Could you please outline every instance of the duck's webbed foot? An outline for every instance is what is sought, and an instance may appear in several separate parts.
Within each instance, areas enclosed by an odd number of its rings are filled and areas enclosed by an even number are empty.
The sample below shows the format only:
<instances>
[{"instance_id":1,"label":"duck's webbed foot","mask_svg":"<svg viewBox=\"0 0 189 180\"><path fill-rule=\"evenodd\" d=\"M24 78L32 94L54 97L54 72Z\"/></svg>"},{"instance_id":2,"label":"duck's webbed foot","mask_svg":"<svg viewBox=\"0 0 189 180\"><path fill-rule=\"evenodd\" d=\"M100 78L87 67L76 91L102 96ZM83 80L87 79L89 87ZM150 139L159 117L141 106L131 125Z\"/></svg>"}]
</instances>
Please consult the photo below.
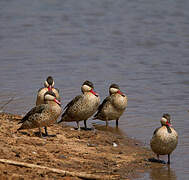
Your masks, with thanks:
<instances>
[{"instance_id":1,"label":"duck's webbed foot","mask_svg":"<svg viewBox=\"0 0 189 180\"><path fill-rule=\"evenodd\" d=\"M77 125L77 129L78 131L83 130L92 130L92 128L87 128L87 124L86 121L88 120L84 120L84 127L80 127L79 121L76 121Z\"/></svg>"},{"instance_id":2,"label":"duck's webbed foot","mask_svg":"<svg viewBox=\"0 0 189 180\"><path fill-rule=\"evenodd\" d=\"M157 159L153 158L151 158L147 159L151 162L157 163L166 164L166 162L162 160L159 159L159 155L157 155L158 158Z\"/></svg>"},{"instance_id":3,"label":"duck's webbed foot","mask_svg":"<svg viewBox=\"0 0 189 180\"><path fill-rule=\"evenodd\" d=\"M56 135L55 134L49 135L47 129L46 125L44 128L45 130L45 137L56 137Z\"/></svg>"}]
</instances>

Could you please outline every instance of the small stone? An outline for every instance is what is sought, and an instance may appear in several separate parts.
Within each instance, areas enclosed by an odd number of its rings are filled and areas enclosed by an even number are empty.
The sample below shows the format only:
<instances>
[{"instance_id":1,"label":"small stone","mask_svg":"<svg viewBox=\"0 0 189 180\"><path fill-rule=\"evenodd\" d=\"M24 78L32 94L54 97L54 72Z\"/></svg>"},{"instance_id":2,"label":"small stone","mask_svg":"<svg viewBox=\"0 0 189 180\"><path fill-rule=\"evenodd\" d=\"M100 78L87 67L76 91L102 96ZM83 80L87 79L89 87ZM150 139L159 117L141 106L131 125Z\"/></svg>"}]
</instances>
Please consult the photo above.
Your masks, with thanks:
<instances>
[{"instance_id":1,"label":"small stone","mask_svg":"<svg viewBox=\"0 0 189 180\"><path fill-rule=\"evenodd\" d=\"M114 141L113 143L113 147L117 147L118 146Z\"/></svg>"},{"instance_id":2,"label":"small stone","mask_svg":"<svg viewBox=\"0 0 189 180\"><path fill-rule=\"evenodd\" d=\"M96 147L98 145L95 144L87 143L87 146L90 147Z\"/></svg>"},{"instance_id":3,"label":"small stone","mask_svg":"<svg viewBox=\"0 0 189 180\"><path fill-rule=\"evenodd\" d=\"M58 157L61 159L66 159L67 157L62 154Z\"/></svg>"}]
</instances>

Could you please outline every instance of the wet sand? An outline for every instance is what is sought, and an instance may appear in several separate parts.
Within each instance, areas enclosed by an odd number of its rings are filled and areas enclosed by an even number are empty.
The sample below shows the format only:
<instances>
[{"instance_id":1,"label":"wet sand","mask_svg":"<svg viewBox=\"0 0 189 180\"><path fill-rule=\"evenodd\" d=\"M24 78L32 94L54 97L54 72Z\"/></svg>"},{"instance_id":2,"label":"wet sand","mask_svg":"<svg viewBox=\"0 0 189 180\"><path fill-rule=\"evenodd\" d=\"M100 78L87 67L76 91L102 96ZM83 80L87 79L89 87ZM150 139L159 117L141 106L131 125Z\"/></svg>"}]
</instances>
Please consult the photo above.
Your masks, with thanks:
<instances>
[{"instance_id":1,"label":"wet sand","mask_svg":"<svg viewBox=\"0 0 189 180\"><path fill-rule=\"evenodd\" d=\"M39 138L36 133L39 129L27 130L23 130L17 133L17 128L19 127L18 122L21 117L22 116L5 113L0 113L0 155L1 159L10 160L16 162L15 166L9 163L0 163L0 178L28 179L34 178L35 179L42 179L46 178L51 179L78 179L87 177L93 179L129 179L136 176L139 173L149 169L153 165L147 160L153 156L154 156L151 151L141 146L137 141L121 135L106 131L103 131L95 129L90 131L83 131L85 130L78 131L71 127L64 124L59 125L55 124L48 128L49 134L56 134L57 137ZM51 168L53 168L66 171L66 173L61 173L53 172ZM30 165L37 165L37 167L31 168ZM42 166L48 167L47 169L39 168ZM21 165L18 163L26 163L26 165Z\"/></svg>"}]
</instances>

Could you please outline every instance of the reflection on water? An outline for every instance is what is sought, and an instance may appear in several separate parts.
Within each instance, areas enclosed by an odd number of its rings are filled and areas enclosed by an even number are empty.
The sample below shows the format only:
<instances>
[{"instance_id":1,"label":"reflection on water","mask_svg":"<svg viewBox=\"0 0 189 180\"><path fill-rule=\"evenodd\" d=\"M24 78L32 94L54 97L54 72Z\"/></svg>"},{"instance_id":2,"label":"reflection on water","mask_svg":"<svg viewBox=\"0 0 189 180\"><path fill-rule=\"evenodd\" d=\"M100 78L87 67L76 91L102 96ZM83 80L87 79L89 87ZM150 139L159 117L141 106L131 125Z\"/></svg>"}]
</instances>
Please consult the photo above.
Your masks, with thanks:
<instances>
[{"instance_id":1,"label":"reflection on water","mask_svg":"<svg viewBox=\"0 0 189 180\"><path fill-rule=\"evenodd\" d=\"M169 167L171 166L161 166L163 167L153 168L152 168L150 172L150 176L151 180L177 180L177 178L175 172Z\"/></svg>"},{"instance_id":2,"label":"reflection on water","mask_svg":"<svg viewBox=\"0 0 189 180\"><path fill-rule=\"evenodd\" d=\"M119 84L122 91L128 95L128 107L119 120L120 131L115 129L115 122L110 121L110 131L117 133L125 133L142 141L149 147L149 142L155 128L160 126L160 119L163 113L171 113L173 126L179 133L179 144L171 156L171 170L177 174L178 179L188 180L189 172L189 157L188 153L189 143L189 115L187 111L189 107L189 50L189 10L189 0L160 0L156 1L148 0L141 1L137 0L102 0L98 1L86 0L81 1L73 0L48 0L44 1L34 0L22 0L16 1L0 0L0 7L0 108L10 99L15 98L3 110L14 113L24 114L35 105L36 94L38 89L43 86L44 81L49 74L54 77L56 87L60 89L63 107L74 97L79 94L81 85L86 79L92 81L102 100L108 95L108 87L113 83ZM89 128L94 121L88 119ZM153 179L153 176L148 175L145 180ZM104 130L103 126L98 128ZM102 124L104 122L96 121Z\"/></svg>"},{"instance_id":3,"label":"reflection on water","mask_svg":"<svg viewBox=\"0 0 189 180\"><path fill-rule=\"evenodd\" d=\"M144 173L146 174L142 177L136 179L139 180L144 180L148 179L153 180L176 180L180 178L177 178L175 171L168 165L154 164L151 170L149 170L149 173Z\"/></svg>"},{"instance_id":4,"label":"reflection on water","mask_svg":"<svg viewBox=\"0 0 189 180\"><path fill-rule=\"evenodd\" d=\"M94 123L91 124L96 128L94 129L97 129L98 130L111 132L115 134L124 135L126 134L119 128L113 127L114 126L110 127L112 126L105 127L107 126L105 125Z\"/></svg>"}]
</instances>

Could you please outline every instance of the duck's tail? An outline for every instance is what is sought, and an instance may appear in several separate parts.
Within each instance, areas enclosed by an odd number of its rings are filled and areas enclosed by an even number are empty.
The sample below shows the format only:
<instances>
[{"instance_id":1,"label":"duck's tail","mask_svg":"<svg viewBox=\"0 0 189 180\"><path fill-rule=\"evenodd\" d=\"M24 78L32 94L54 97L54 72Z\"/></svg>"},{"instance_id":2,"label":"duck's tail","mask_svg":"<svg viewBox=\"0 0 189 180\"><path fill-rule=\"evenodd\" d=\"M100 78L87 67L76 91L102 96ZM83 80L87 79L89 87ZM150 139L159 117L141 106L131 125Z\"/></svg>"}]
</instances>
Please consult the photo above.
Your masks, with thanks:
<instances>
[{"instance_id":1,"label":"duck's tail","mask_svg":"<svg viewBox=\"0 0 189 180\"><path fill-rule=\"evenodd\" d=\"M98 113L97 113L93 116L92 120L93 118L93 120L98 119Z\"/></svg>"},{"instance_id":2,"label":"duck's tail","mask_svg":"<svg viewBox=\"0 0 189 180\"><path fill-rule=\"evenodd\" d=\"M66 115L65 112L64 112L61 117L61 120L57 122L58 124L64 121L66 120L64 120Z\"/></svg>"}]
</instances>

